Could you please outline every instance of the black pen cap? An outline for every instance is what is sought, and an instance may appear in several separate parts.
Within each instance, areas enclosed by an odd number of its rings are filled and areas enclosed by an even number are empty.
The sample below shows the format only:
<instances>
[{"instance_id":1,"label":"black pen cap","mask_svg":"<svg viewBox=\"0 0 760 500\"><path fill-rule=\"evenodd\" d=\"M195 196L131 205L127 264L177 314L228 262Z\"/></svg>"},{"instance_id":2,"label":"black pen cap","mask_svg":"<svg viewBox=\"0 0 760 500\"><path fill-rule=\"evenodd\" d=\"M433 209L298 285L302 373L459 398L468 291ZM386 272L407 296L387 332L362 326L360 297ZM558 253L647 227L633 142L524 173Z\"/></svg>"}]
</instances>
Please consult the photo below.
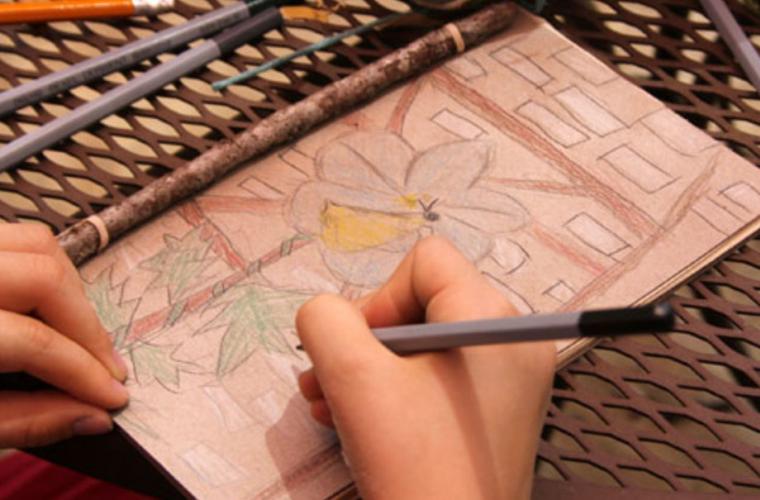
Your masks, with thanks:
<instances>
[{"instance_id":1,"label":"black pen cap","mask_svg":"<svg viewBox=\"0 0 760 500\"><path fill-rule=\"evenodd\" d=\"M673 328L675 321L675 317L671 306L665 302L638 307L585 312L581 314L579 321L579 329L583 335L597 337L611 334L636 333L644 333L650 331L667 331Z\"/></svg>"}]
</instances>

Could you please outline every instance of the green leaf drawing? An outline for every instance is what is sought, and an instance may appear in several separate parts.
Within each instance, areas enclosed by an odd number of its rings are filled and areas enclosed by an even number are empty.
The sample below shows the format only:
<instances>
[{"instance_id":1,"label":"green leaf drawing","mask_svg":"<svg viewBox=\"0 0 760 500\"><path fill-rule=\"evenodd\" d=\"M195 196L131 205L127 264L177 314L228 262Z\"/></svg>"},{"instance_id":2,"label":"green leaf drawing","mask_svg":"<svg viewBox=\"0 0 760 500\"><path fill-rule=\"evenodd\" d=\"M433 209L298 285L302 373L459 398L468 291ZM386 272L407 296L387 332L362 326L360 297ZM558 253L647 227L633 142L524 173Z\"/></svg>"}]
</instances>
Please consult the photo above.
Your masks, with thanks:
<instances>
[{"instance_id":1,"label":"green leaf drawing","mask_svg":"<svg viewBox=\"0 0 760 500\"><path fill-rule=\"evenodd\" d=\"M85 282L85 291L88 298L92 302L98 316L106 329L111 334L116 350L120 349L123 345L136 309L140 302L139 298L126 301L123 300L124 290L127 280L117 284L112 283L113 266L100 272L92 282Z\"/></svg>"},{"instance_id":2,"label":"green leaf drawing","mask_svg":"<svg viewBox=\"0 0 760 500\"><path fill-rule=\"evenodd\" d=\"M180 371L193 372L199 372L199 367L195 364L174 359L173 354L180 346L179 344L163 345L158 345L146 343L140 343L129 349L136 380L141 386L150 385L154 380L170 391L177 392L180 388Z\"/></svg>"},{"instance_id":3,"label":"green leaf drawing","mask_svg":"<svg viewBox=\"0 0 760 500\"><path fill-rule=\"evenodd\" d=\"M223 297L231 299L221 312L203 328L203 332L226 325L226 329L221 342L216 371L219 376L223 376L235 370L261 346L265 351L286 354L295 354L288 342L284 332L294 327L294 315L298 308L309 296L305 294L277 290L254 284L243 284L232 289Z\"/></svg>"},{"instance_id":4,"label":"green leaf drawing","mask_svg":"<svg viewBox=\"0 0 760 500\"><path fill-rule=\"evenodd\" d=\"M165 248L152 257L142 262L141 267L158 274L148 286L148 290L167 286L169 292L170 300L176 300L187 290L204 281L203 271L210 266L215 257L208 255L211 245L211 241L204 241L201 237L201 228L197 228L190 231L180 238L168 234L164 236Z\"/></svg>"}]
</instances>

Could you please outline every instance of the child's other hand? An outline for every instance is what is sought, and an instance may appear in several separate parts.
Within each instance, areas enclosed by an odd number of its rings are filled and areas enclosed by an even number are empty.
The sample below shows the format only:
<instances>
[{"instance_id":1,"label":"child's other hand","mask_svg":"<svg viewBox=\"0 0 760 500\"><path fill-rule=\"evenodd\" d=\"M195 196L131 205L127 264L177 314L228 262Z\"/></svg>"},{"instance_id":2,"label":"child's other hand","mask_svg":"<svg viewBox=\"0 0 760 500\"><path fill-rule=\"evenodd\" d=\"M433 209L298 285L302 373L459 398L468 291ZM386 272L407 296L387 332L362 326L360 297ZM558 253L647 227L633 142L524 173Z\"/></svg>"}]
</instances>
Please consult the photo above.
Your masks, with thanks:
<instances>
[{"instance_id":1,"label":"child's other hand","mask_svg":"<svg viewBox=\"0 0 760 500\"><path fill-rule=\"evenodd\" d=\"M126 367L113 349L110 339L87 299L77 271L49 231L43 226L0 223L0 373L25 372L60 389L29 392L7 391L0 387L0 448L38 446L79 434L92 434L106 432L113 426L107 410L124 406L128 398L127 391L121 383L126 376Z\"/></svg>"},{"instance_id":2,"label":"child's other hand","mask_svg":"<svg viewBox=\"0 0 760 500\"><path fill-rule=\"evenodd\" d=\"M337 296L319 296L302 307L297 318L298 333L315 366L299 378L302 393L310 401L313 418L336 428L362 496L369 498L529 498L536 450L554 373L556 352L552 342L473 347L399 358L376 341L369 328L423 322L447 322L513 315L517 312L453 246L438 237L422 240L401 264L387 284L355 305Z\"/></svg>"}]
</instances>

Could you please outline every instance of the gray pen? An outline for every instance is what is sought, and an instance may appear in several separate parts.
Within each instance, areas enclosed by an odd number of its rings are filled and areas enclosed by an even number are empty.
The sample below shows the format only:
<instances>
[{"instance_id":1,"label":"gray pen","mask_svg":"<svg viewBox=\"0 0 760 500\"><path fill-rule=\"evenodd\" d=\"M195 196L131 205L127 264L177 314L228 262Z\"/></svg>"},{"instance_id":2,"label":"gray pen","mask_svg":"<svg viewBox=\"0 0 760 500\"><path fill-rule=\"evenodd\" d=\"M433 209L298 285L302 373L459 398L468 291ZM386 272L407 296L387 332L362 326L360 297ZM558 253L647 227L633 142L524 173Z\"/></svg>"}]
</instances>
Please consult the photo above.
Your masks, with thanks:
<instances>
[{"instance_id":1,"label":"gray pen","mask_svg":"<svg viewBox=\"0 0 760 500\"><path fill-rule=\"evenodd\" d=\"M153 92L245 43L281 25L283 19L278 8L270 7L252 18L248 19L194 48L187 50L168 62L160 64L145 73L78 107L67 114L54 120L0 148L0 171L6 170L42 150L49 147L137 100Z\"/></svg>"},{"instance_id":2,"label":"gray pen","mask_svg":"<svg viewBox=\"0 0 760 500\"><path fill-rule=\"evenodd\" d=\"M661 332L671 330L674 324L674 314L667 302L639 307L553 314L541 314L503 318L445 323L430 323L371 329L373 333L384 346L397 354L409 354L470 346L491 344L608 337L649 332Z\"/></svg>"},{"instance_id":3,"label":"gray pen","mask_svg":"<svg viewBox=\"0 0 760 500\"><path fill-rule=\"evenodd\" d=\"M85 60L61 70L38 78L0 93L0 116L4 115L110 73L127 68L139 62L159 54L165 53L196 39L203 38L250 17L263 8L273 3L273 0L254 0L250 2L238 2L196 17L185 23L175 26L109 51L99 56Z\"/></svg>"},{"instance_id":4,"label":"gray pen","mask_svg":"<svg viewBox=\"0 0 760 500\"><path fill-rule=\"evenodd\" d=\"M754 86L757 92L760 92L760 57L755 47L745 34L726 5L722 0L701 0L702 5L717 28L720 36L724 40Z\"/></svg>"}]
</instances>

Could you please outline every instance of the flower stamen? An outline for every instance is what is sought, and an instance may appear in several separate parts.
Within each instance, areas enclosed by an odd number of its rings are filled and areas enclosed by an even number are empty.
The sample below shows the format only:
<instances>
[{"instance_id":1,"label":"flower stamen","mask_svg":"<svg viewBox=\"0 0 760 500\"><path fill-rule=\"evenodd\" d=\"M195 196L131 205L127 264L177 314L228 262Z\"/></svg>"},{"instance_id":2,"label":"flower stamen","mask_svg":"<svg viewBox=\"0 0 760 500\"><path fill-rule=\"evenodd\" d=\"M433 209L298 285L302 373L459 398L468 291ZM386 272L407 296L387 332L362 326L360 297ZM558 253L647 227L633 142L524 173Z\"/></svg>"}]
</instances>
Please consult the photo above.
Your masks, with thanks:
<instances>
[{"instance_id":1,"label":"flower stamen","mask_svg":"<svg viewBox=\"0 0 760 500\"><path fill-rule=\"evenodd\" d=\"M440 215L432 210L436 204L440 199L436 198L427 205L421 200L418 200L423 210L423 217L427 220L432 222L436 221L440 219Z\"/></svg>"}]
</instances>

